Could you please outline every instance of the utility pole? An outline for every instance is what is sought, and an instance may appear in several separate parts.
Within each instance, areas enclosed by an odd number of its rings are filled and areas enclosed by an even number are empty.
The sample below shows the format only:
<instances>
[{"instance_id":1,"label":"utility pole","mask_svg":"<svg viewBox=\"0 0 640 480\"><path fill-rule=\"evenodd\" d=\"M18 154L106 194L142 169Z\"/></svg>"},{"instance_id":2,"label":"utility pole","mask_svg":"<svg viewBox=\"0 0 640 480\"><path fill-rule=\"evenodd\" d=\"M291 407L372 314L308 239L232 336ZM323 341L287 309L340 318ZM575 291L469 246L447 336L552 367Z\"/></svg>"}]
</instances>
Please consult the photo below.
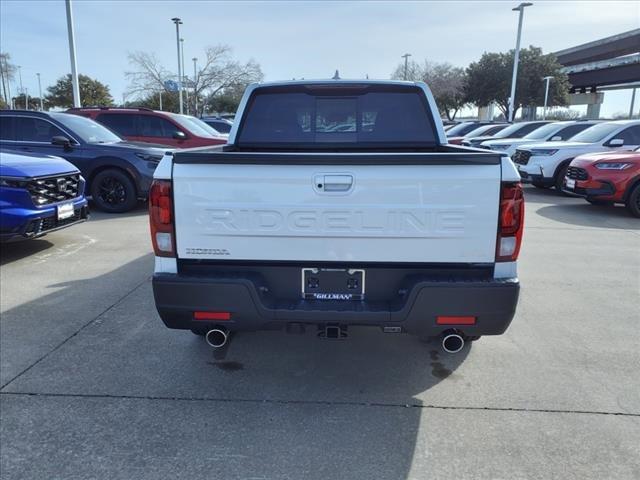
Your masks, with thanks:
<instances>
[{"instance_id":1,"label":"utility pole","mask_svg":"<svg viewBox=\"0 0 640 480\"><path fill-rule=\"evenodd\" d=\"M630 103L629 117L630 119L633 118L633 114L634 110L636 93L636 88L633 88L632 92L631 105Z\"/></svg>"},{"instance_id":2,"label":"utility pole","mask_svg":"<svg viewBox=\"0 0 640 480\"><path fill-rule=\"evenodd\" d=\"M547 76L542 79L546 81L545 92L544 102L543 115L543 120L546 120L547 107L548 99L549 87L550 81L555 77L551 76Z\"/></svg>"},{"instance_id":3,"label":"utility pole","mask_svg":"<svg viewBox=\"0 0 640 480\"><path fill-rule=\"evenodd\" d=\"M177 50L178 78L179 86L178 84L179 102L179 113L183 115L183 105L182 86L181 63L180 35L179 30L179 25L183 23L179 17L175 17L171 19L176 26L176 40Z\"/></svg>"},{"instance_id":4,"label":"utility pole","mask_svg":"<svg viewBox=\"0 0 640 480\"><path fill-rule=\"evenodd\" d=\"M28 94L28 90L26 87L23 91L23 92L25 99L25 110L29 110L28 100L29 98Z\"/></svg>"},{"instance_id":5,"label":"utility pole","mask_svg":"<svg viewBox=\"0 0 640 480\"><path fill-rule=\"evenodd\" d=\"M42 92L41 83L41 75L40 73L36 73L38 80L39 97L40 101L40 111L44 111L43 102Z\"/></svg>"},{"instance_id":6,"label":"utility pole","mask_svg":"<svg viewBox=\"0 0 640 480\"><path fill-rule=\"evenodd\" d=\"M22 67L18 65L17 67L19 75L20 93L21 94L25 95L25 110L28 110L27 98L26 97L25 91L23 87L23 85L21 73L21 69Z\"/></svg>"},{"instance_id":7,"label":"utility pole","mask_svg":"<svg viewBox=\"0 0 640 480\"><path fill-rule=\"evenodd\" d=\"M408 58L412 55L408 53L405 53L405 54L400 57L403 58L404 58L404 78L405 82L407 80L408 66Z\"/></svg>"},{"instance_id":8,"label":"utility pole","mask_svg":"<svg viewBox=\"0 0 640 480\"><path fill-rule=\"evenodd\" d=\"M181 79L183 87L185 94L185 100L186 110L187 115L189 112L189 102L188 87L186 81L187 78L185 69L184 50L184 39L182 38L180 39L181 45L181 61L182 75L182 79Z\"/></svg>"},{"instance_id":9,"label":"utility pole","mask_svg":"<svg viewBox=\"0 0 640 480\"><path fill-rule=\"evenodd\" d=\"M159 93L159 108L161 112L163 110L162 99L162 90L160 90Z\"/></svg>"},{"instance_id":10,"label":"utility pole","mask_svg":"<svg viewBox=\"0 0 640 480\"><path fill-rule=\"evenodd\" d=\"M525 2L514 8L511 11L519 11L519 17L516 44L512 77L511 94L509 100L508 122L513 122L516 88L516 84L518 67L521 35L523 20L523 13L525 7L533 5L532 3Z\"/></svg>"},{"instance_id":11,"label":"utility pole","mask_svg":"<svg viewBox=\"0 0 640 480\"><path fill-rule=\"evenodd\" d=\"M194 68L194 74L193 78L194 86L194 99L195 111L194 113L196 117L198 113L198 100L196 87L197 83L197 59L195 56L193 59L192 57Z\"/></svg>"},{"instance_id":12,"label":"utility pole","mask_svg":"<svg viewBox=\"0 0 640 480\"><path fill-rule=\"evenodd\" d=\"M74 108L81 108L81 102L77 69L76 53L72 9L71 0L65 0L68 34L71 67L71 71L73 91L73 104Z\"/></svg>"},{"instance_id":13,"label":"utility pole","mask_svg":"<svg viewBox=\"0 0 640 480\"><path fill-rule=\"evenodd\" d=\"M6 104L9 105L10 103L9 96L8 98L7 91L5 81L5 73L6 67L4 64L4 57L0 57L0 77L2 85L3 98ZM8 78L7 81L8 83Z\"/></svg>"}]
</instances>

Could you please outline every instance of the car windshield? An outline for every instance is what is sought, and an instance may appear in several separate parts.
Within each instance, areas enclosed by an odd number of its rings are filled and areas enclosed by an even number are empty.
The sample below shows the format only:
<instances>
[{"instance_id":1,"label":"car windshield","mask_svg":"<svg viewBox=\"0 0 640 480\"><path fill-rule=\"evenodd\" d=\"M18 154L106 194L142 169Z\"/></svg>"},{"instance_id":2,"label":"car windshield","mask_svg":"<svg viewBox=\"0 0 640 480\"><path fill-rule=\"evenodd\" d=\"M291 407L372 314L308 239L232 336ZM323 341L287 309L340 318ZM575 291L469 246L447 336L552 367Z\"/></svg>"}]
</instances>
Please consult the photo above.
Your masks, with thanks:
<instances>
[{"instance_id":1,"label":"car windshield","mask_svg":"<svg viewBox=\"0 0 640 480\"><path fill-rule=\"evenodd\" d=\"M593 143L598 142L606 138L610 134L618 129L620 126L619 124L603 123L591 127L586 129L580 133L571 138L571 142L576 142Z\"/></svg>"},{"instance_id":2,"label":"car windshield","mask_svg":"<svg viewBox=\"0 0 640 480\"><path fill-rule=\"evenodd\" d=\"M174 114L170 114L173 119L184 128L188 130L194 134L198 136L204 137L215 138L220 135L213 129L205 124L204 128L200 123L205 123L198 120L197 118L186 115Z\"/></svg>"},{"instance_id":3,"label":"car windshield","mask_svg":"<svg viewBox=\"0 0 640 480\"><path fill-rule=\"evenodd\" d=\"M517 132L525 125L521 123L516 123L505 128L492 137L496 139L501 138L507 138L514 137Z\"/></svg>"},{"instance_id":4,"label":"car windshield","mask_svg":"<svg viewBox=\"0 0 640 480\"><path fill-rule=\"evenodd\" d=\"M232 124L222 120L212 120L204 119L202 121L222 134L228 134L231 129Z\"/></svg>"},{"instance_id":5,"label":"car windshield","mask_svg":"<svg viewBox=\"0 0 640 480\"><path fill-rule=\"evenodd\" d=\"M50 113L51 117L60 122L83 140L84 142L92 144L111 143L121 142L122 138L117 135L113 132L102 125L90 119L73 114L63 113Z\"/></svg>"},{"instance_id":6,"label":"car windshield","mask_svg":"<svg viewBox=\"0 0 640 480\"><path fill-rule=\"evenodd\" d=\"M473 122L463 122L447 130L447 136L451 137L456 136L464 136L475 128Z\"/></svg>"},{"instance_id":7,"label":"car windshield","mask_svg":"<svg viewBox=\"0 0 640 480\"><path fill-rule=\"evenodd\" d=\"M523 137L523 139L530 140L538 140L545 139L563 128L564 128L565 124L561 125L552 123L543 126L531 132Z\"/></svg>"},{"instance_id":8,"label":"car windshield","mask_svg":"<svg viewBox=\"0 0 640 480\"><path fill-rule=\"evenodd\" d=\"M214 135L217 136L221 136L222 134L221 132L211 125L208 124L204 121L196 117L189 117L190 120L198 125L202 128Z\"/></svg>"},{"instance_id":9,"label":"car windshield","mask_svg":"<svg viewBox=\"0 0 640 480\"><path fill-rule=\"evenodd\" d=\"M496 125L483 125L471 131L467 134L466 133L465 138L470 139L468 138L473 138L484 135L485 133L486 132L496 127Z\"/></svg>"}]
</instances>

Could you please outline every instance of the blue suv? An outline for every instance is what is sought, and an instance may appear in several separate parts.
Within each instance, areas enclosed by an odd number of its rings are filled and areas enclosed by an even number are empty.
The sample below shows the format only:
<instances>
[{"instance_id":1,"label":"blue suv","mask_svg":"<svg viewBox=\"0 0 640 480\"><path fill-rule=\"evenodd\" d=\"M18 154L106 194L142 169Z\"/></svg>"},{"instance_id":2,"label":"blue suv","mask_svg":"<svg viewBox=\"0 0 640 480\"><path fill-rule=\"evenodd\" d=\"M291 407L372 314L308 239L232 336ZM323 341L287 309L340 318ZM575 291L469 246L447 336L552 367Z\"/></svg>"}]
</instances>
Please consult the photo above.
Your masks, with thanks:
<instances>
[{"instance_id":1,"label":"blue suv","mask_svg":"<svg viewBox=\"0 0 640 480\"><path fill-rule=\"evenodd\" d=\"M116 213L125 212L134 208L139 199L146 199L152 179L154 170L166 151L166 147L157 148L148 144L139 144L124 141L109 129L90 119L66 113L5 110L0 112L0 149L42 155L52 155L64 158L80 170L87 183L87 194L91 195L96 207L104 211Z\"/></svg>"},{"instance_id":2,"label":"blue suv","mask_svg":"<svg viewBox=\"0 0 640 480\"><path fill-rule=\"evenodd\" d=\"M34 238L85 221L88 217L87 201L83 195L85 182L78 169L65 160L55 157L0 152L0 242L4 242Z\"/></svg>"}]
</instances>

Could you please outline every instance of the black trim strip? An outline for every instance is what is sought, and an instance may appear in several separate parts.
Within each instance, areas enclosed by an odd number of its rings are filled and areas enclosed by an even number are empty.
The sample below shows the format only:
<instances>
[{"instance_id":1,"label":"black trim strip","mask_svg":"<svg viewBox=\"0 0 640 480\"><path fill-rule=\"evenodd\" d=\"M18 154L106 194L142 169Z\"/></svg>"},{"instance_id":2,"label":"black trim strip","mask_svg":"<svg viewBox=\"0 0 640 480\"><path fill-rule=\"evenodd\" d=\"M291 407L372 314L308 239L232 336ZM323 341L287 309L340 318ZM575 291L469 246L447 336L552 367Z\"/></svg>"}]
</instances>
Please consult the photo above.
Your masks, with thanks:
<instances>
[{"instance_id":1,"label":"black trim strip","mask_svg":"<svg viewBox=\"0 0 640 480\"><path fill-rule=\"evenodd\" d=\"M208 151L194 152L174 152L173 162L177 164L205 164L258 165L264 164L277 165L497 165L501 163L501 154L495 154L466 151L447 153L426 153L418 154L388 153L373 153L369 154L361 153L354 154L336 153L325 154L307 153L280 153L212 152Z\"/></svg>"},{"instance_id":2,"label":"black trim strip","mask_svg":"<svg viewBox=\"0 0 640 480\"><path fill-rule=\"evenodd\" d=\"M494 269L494 263L436 263L404 262L360 262L326 261L266 260L220 260L198 259L177 259L179 265L197 265L220 266L228 267L233 266L283 266L302 267L365 268L398 268L427 269L431 268L446 269L458 269L462 270L484 268Z\"/></svg>"}]
</instances>

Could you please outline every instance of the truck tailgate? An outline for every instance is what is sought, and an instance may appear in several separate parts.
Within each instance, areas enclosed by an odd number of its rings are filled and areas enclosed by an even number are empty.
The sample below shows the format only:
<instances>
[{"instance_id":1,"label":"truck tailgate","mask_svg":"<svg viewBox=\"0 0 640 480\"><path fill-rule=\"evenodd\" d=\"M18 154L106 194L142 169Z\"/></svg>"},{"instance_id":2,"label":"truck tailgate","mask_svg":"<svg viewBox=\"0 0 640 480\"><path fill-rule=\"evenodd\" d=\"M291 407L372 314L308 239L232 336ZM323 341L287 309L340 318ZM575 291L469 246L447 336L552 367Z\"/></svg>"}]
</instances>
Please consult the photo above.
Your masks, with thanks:
<instances>
[{"instance_id":1,"label":"truck tailgate","mask_svg":"<svg viewBox=\"0 0 640 480\"><path fill-rule=\"evenodd\" d=\"M494 263L501 173L499 164L372 165L347 165L191 163L177 163L173 167L173 180L177 254L183 259L331 262Z\"/></svg>"}]
</instances>

